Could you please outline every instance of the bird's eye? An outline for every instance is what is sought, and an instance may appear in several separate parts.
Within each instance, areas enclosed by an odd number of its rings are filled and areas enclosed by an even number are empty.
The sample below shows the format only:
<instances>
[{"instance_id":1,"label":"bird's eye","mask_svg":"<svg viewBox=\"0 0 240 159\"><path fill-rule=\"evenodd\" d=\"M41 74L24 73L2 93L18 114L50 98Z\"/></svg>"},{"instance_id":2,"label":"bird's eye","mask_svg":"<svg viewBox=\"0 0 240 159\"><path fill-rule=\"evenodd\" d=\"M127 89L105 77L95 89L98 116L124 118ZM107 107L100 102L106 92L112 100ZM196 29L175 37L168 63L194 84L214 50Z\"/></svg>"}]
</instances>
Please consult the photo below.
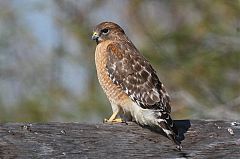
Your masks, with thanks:
<instances>
[{"instance_id":1,"label":"bird's eye","mask_svg":"<svg viewBox=\"0 0 240 159\"><path fill-rule=\"evenodd\" d=\"M102 29L101 31L103 34L107 34L109 31L109 29L105 28L106 29Z\"/></svg>"}]
</instances>

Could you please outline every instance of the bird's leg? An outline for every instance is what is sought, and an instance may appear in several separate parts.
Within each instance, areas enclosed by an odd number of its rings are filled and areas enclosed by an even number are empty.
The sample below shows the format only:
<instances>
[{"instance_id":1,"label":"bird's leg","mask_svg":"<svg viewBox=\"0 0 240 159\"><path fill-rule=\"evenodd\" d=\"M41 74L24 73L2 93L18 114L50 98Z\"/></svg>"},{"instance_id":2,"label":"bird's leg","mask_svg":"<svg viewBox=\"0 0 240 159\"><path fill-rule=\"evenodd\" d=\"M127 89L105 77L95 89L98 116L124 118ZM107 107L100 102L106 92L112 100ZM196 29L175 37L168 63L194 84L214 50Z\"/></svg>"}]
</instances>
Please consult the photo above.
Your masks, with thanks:
<instances>
[{"instance_id":1,"label":"bird's leg","mask_svg":"<svg viewBox=\"0 0 240 159\"><path fill-rule=\"evenodd\" d=\"M117 114L118 116L119 110L118 110L114 112L113 113L109 119L104 119L104 122L111 123L123 123L124 121L120 118L116 118Z\"/></svg>"}]
</instances>

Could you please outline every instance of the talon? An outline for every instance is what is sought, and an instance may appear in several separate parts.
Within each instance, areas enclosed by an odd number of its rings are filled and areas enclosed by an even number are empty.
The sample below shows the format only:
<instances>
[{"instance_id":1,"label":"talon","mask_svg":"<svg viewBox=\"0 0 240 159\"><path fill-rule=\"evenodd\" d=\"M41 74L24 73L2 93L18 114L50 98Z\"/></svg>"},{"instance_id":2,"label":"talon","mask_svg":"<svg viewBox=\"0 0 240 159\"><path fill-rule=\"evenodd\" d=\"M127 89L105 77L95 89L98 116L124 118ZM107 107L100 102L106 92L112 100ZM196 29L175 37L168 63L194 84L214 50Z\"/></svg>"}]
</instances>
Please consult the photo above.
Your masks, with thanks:
<instances>
[{"instance_id":1,"label":"talon","mask_svg":"<svg viewBox=\"0 0 240 159\"><path fill-rule=\"evenodd\" d=\"M124 121L120 118L116 118L118 119L115 119L111 122L118 123L123 123Z\"/></svg>"},{"instance_id":2,"label":"talon","mask_svg":"<svg viewBox=\"0 0 240 159\"><path fill-rule=\"evenodd\" d=\"M103 123L109 122L107 121L109 120L105 118L103 121Z\"/></svg>"},{"instance_id":3,"label":"talon","mask_svg":"<svg viewBox=\"0 0 240 159\"><path fill-rule=\"evenodd\" d=\"M107 120L109 119L104 119L104 122L109 123L127 123L125 121L120 118L116 118L118 119L109 120L111 119Z\"/></svg>"}]
</instances>

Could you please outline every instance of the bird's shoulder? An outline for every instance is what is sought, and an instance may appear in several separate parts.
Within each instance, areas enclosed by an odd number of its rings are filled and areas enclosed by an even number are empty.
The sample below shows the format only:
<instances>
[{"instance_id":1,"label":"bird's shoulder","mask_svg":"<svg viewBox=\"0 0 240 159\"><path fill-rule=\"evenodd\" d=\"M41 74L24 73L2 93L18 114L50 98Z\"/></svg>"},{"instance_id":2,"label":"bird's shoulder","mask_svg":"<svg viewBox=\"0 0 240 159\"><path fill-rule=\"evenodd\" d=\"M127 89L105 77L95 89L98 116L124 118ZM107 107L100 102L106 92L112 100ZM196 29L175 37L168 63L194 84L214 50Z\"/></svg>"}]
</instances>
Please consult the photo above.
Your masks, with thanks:
<instances>
[{"instance_id":1,"label":"bird's shoulder","mask_svg":"<svg viewBox=\"0 0 240 159\"><path fill-rule=\"evenodd\" d=\"M124 92L129 95L130 98L143 108L160 109L166 110L170 112L169 98L167 93L163 85L157 77L156 72L148 61L142 56L131 42L125 41L120 41L116 42L113 42L108 45L107 50L108 54L108 58L106 67L110 78L115 84L120 85Z\"/></svg>"}]
</instances>

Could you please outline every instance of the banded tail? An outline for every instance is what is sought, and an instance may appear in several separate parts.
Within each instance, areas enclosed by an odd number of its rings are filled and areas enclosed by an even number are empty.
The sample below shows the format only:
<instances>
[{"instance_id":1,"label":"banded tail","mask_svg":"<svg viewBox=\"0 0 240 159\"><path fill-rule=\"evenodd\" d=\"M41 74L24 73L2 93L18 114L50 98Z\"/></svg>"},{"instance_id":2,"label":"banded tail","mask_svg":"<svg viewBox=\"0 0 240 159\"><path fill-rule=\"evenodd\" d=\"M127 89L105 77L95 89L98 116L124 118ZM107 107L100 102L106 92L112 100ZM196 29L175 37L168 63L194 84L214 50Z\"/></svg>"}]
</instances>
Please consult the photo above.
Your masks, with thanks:
<instances>
[{"instance_id":1,"label":"banded tail","mask_svg":"<svg viewBox=\"0 0 240 159\"><path fill-rule=\"evenodd\" d=\"M178 132L178 131L170 116L167 112L160 112L156 114L157 122L158 125L166 135L173 143L177 145L177 149L180 150L181 150L182 147L180 141L177 140Z\"/></svg>"}]
</instances>

